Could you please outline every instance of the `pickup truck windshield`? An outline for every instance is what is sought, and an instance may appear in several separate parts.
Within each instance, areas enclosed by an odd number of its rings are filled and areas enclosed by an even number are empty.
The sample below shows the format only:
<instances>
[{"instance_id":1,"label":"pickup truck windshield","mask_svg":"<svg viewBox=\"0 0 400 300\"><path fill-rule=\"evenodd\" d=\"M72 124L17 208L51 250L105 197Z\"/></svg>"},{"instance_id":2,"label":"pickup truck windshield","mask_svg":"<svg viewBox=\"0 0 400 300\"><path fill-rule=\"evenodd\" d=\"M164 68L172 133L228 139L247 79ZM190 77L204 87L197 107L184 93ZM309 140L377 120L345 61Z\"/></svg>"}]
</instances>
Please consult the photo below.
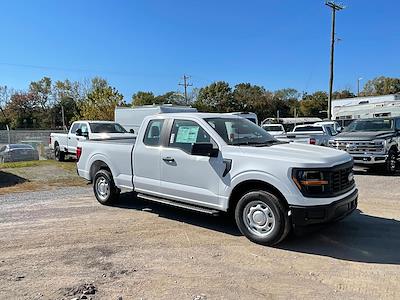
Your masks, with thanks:
<instances>
[{"instance_id":1,"label":"pickup truck windshield","mask_svg":"<svg viewBox=\"0 0 400 300\"><path fill-rule=\"evenodd\" d=\"M393 119L376 119L370 120L364 119L366 120L357 120L352 122L348 127L343 130L346 132L367 131L392 131L394 128L394 124Z\"/></svg>"},{"instance_id":2,"label":"pickup truck windshield","mask_svg":"<svg viewBox=\"0 0 400 300\"><path fill-rule=\"evenodd\" d=\"M243 118L207 118L206 121L228 145L257 145L272 144L278 141L275 139L263 129L247 119Z\"/></svg>"},{"instance_id":3,"label":"pickup truck windshield","mask_svg":"<svg viewBox=\"0 0 400 300\"><path fill-rule=\"evenodd\" d=\"M116 123L90 123L91 132L94 133L125 133L127 132L120 124Z\"/></svg>"}]
</instances>

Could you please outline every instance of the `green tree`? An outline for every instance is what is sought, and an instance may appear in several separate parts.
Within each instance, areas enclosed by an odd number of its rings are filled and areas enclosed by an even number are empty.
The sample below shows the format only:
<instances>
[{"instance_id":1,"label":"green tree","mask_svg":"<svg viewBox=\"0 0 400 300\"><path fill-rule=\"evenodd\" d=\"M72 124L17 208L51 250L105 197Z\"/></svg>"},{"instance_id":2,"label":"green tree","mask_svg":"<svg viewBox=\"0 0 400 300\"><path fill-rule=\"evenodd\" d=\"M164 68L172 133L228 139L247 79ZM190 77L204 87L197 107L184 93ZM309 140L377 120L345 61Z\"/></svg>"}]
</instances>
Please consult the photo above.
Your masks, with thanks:
<instances>
[{"instance_id":1,"label":"green tree","mask_svg":"<svg viewBox=\"0 0 400 300\"><path fill-rule=\"evenodd\" d=\"M169 104L180 105L184 105L186 104L184 96L179 93L172 91L168 92L165 92L167 93L155 97L155 103L160 104Z\"/></svg>"},{"instance_id":2,"label":"green tree","mask_svg":"<svg viewBox=\"0 0 400 300\"><path fill-rule=\"evenodd\" d=\"M22 92L18 92L13 94L10 98L10 100L4 108L5 114L7 117L7 121L11 126L13 128L37 128L41 127L40 119L41 115L41 109L37 106L37 102L34 94L30 93Z\"/></svg>"},{"instance_id":3,"label":"green tree","mask_svg":"<svg viewBox=\"0 0 400 300\"><path fill-rule=\"evenodd\" d=\"M303 99L300 102L300 113L302 116L313 117L318 117L325 118L327 115L327 108L328 104L327 101L328 97L326 92L322 91L318 91L311 94L307 94L303 95Z\"/></svg>"},{"instance_id":4,"label":"green tree","mask_svg":"<svg viewBox=\"0 0 400 300\"><path fill-rule=\"evenodd\" d=\"M234 102L232 91L228 83L223 81L218 81L220 82L215 82L207 86L200 89L198 95L197 99L194 105L199 111L214 112L230 112L236 110L236 106Z\"/></svg>"},{"instance_id":5,"label":"green tree","mask_svg":"<svg viewBox=\"0 0 400 300\"><path fill-rule=\"evenodd\" d=\"M114 120L114 114L115 108L123 99L123 95L119 93L116 89L108 84L106 80L99 78L94 78L92 81L92 88L85 97L85 98L80 104L80 113L83 119L92 120Z\"/></svg>"},{"instance_id":6,"label":"green tree","mask_svg":"<svg viewBox=\"0 0 400 300\"><path fill-rule=\"evenodd\" d=\"M231 107L232 110L247 111L253 111L260 106L260 101L262 102L263 97L266 91L265 91L264 87L259 86L255 85L251 85L250 83L242 83L235 85L235 88L233 92L233 107Z\"/></svg>"},{"instance_id":7,"label":"green tree","mask_svg":"<svg viewBox=\"0 0 400 300\"><path fill-rule=\"evenodd\" d=\"M360 94L363 96L373 96L393 94L400 93L400 78L395 78L380 76L368 81L364 86L363 90Z\"/></svg>"},{"instance_id":8,"label":"green tree","mask_svg":"<svg viewBox=\"0 0 400 300\"><path fill-rule=\"evenodd\" d=\"M357 96L349 90L347 89L343 89L345 90L337 91L333 92L332 97L332 99L339 99L352 98Z\"/></svg>"},{"instance_id":9,"label":"green tree","mask_svg":"<svg viewBox=\"0 0 400 300\"><path fill-rule=\"evenodd\" d=\"M132 105L134 106L149 105L154 104L159 104L157 103L156 103L156 99L153 93L151 92L146 92L140 91L132 95Z\"/></svg>"}]
</instances>

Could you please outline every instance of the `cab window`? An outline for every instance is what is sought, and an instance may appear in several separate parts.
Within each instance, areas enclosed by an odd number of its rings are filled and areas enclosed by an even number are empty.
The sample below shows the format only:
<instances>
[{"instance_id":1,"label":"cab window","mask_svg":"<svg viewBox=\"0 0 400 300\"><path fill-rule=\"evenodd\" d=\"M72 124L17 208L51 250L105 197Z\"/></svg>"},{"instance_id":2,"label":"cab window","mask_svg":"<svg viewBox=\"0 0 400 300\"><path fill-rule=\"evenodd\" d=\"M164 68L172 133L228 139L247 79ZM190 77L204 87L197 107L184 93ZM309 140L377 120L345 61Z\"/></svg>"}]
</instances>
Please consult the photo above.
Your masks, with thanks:
<instances>
[{"instance_id":1,"label":"cab window","mask_svg":"<svg viewBox=\"0 0 400 300\"><path fill-rule=\"evenodd\" d=\"M148 124L143 141L144 144L150 146L158 146L162 143L160 137L164 122L165 121L161 119L159 120L151 120Z\"/></svg>"},{"instance_id":2,"label":"cab window","mask_svg":"<svg viewBox=\"0 0 400 300\"><path fill-rule=\"evenodd\" d=\"M193 121L187 120L175 120L172 127L169 140L169 147L176 148L180 149L190 154L193 143L211 143L214 145L214 149L218 148L216 143L204 129L197 123Z\"/></svg>"},{"instance_id":3,"label":"cab window","mask_svg":"<svg viewBox=\"0 0 400 300\"><path fill-rule=\"evenodd\" d=\"M82 123L74 123L72 127L70 132L72 133L70 134L75 134L77 129L78 129L81 124Z\"/></svg>"}]
</instances>

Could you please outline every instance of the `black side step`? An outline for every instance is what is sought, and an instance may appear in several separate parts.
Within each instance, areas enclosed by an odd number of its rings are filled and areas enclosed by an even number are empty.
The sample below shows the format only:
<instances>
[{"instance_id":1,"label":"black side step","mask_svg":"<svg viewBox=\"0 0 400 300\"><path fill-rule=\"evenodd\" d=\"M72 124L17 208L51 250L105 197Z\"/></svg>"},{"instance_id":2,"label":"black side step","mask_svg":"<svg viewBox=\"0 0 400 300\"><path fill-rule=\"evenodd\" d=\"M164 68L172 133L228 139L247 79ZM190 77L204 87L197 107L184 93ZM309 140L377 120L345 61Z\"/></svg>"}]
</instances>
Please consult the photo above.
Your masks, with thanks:
<instances>
[{"instance_id":1,"label":"black side step","mask_svg":"<svg viewBox=\"0 0 400 300\"><path fill-rule=\"evenodd\" d=\"M184 203L178 202L157 197L138 193L136 197L151 201L157 202L163 204L169 205L185 209L199 212L215 216L219 214L219 211L217 210L197 206Z\"/></svg>"}]
</instances>

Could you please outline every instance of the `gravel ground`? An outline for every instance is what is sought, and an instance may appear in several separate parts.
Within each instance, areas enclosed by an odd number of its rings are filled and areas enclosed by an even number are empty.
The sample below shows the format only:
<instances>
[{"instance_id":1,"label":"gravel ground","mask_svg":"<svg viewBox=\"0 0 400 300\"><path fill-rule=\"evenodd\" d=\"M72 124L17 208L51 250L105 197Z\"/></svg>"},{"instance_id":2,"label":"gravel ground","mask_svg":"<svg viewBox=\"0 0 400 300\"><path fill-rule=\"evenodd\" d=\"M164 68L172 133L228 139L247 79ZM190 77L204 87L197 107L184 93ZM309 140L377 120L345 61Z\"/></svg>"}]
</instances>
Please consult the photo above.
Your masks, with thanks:
<instances>
[{"instance_id":1,"label":"gravel ground","mask_svg":"<svg viewBox=\"0 0 400 300\"><path fill-rule=\"evenodd\" d=\"M102 206L96 202L90 187L61 188L44 191L17 193L0 196L0 299L70 299L82 297L88 299L253 299L261 298L294 299L400 299L400 211L399 207L400 193L399 177L357 175L356 180L360 190L359 210L343 221L314 233L308 233L301 237L292 236L278 247L274 248L257 245L250 242L240 234L233 222L225 217L213 217L185 211L135 199L132 194L123 194L119 202L113 207Z\"/></svg>"}]
</instances>

